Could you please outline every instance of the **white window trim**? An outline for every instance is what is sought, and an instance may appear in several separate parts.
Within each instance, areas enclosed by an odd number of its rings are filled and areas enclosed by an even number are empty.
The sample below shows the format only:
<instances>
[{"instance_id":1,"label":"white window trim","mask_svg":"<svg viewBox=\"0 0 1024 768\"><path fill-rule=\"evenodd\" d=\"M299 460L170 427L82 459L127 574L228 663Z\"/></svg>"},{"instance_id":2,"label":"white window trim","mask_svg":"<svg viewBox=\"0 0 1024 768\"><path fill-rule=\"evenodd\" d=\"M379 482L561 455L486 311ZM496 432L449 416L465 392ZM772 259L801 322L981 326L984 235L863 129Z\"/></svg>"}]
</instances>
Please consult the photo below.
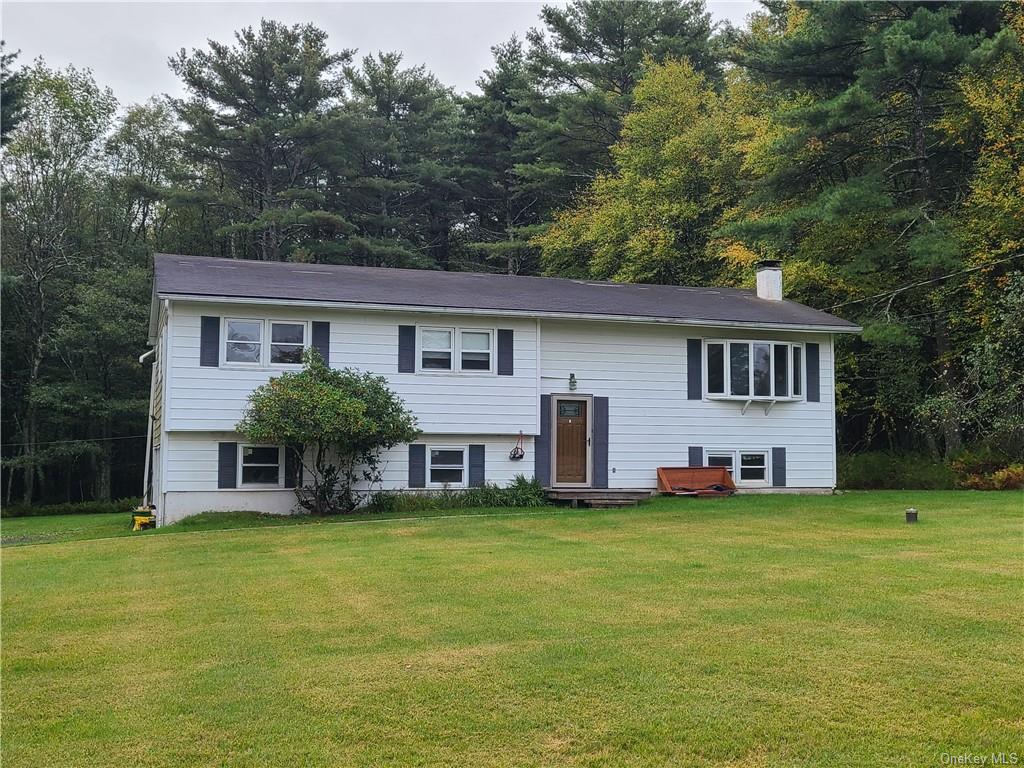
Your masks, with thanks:
<instances>
[{"instance_id":1,"label":"white window trim","mask_svg":"<svg viewBox=\"0 0 1024 768\"><path fill-rule=\"evenodd\" d=\"M221 317L221 337L219 355L220 367L226 368L275 370L296 370L302 367L301 363L270 363L272 324L286 324L303 326L303 350L308 349L311 345L311 321L295 320L282 318L278 319L246 317ZM260 361L251 363L234 361L227 361L228 335L228 324L232 321L261 323Z\"/></svg>"},{"instance_id":2,"label":"white window trim","mask_svg":"<svg viewBox=\"0 0 1024 768\"><path fill-rule=\"evenodd\" d=\"M416 350L416 374L449 376L453 375L464 376L496 376L497 351L496 346L497 333L496 328L485 328L469 326L454 326L422 325L417 327ZM424 348L422 339L424 331L447 331L452 333L451 362L451 369L442 369L422 368L423 351L450 351L438 349ZM490 353L489 366L488 370L478 370L474 369L464 370L462 366L462 336L463 332L487 333L490 337L489 344Z\"/></svg>"},{"instance_id":3,"label":"white window trim","mask_svg":"<svg viewBox=\"0 0 1024 768\"><path fill-rule=\"evenodd\" d=\"M806 358L803 342L761 339L735 339L716 338L704 340L702 348L702 373L703 399L709 401L767 402L803 402L806 397ZM786 396L764 395L754 395L753 344L766 344L771 346L769 357L769 378L774 392L775 380L775 364L774 345L786 344L789 348L788 361L789 370L787 378L788 389L791 394ZM748 395L731 395L730 344L748 344ZM724 344L724 393L712 393L708 391L709 371L708 346L712 344ZM802 394L793 396L793 348L801 348L800 373Z\"/></svg>"},{"instance_id":4,"label":"white window trim","mask_svg":"<svg viewBox=\"0 0 1024 768\"><path fill-rule=\"evenodd\" d=\"M277 490L285 488L285 462L284 447L275 445L239 443L237 453L236 470L237 488L241 490ZM243 466L274 466L269 464L255 464L243 465L244 448L276 448L278 452L278 484L260 483L243 483Z\"/></svg>"},{"instance_id":5,"label":"white window trim","mask_svg":"<svg viewBox=\"0 0 1024 768\"><path fill-rule=\"evenodd\" d=\"M468 445L427 445L426 450L426 487L435 488L468 488ZM432 467L431 458L431 454L433 450L444 451L462 450L462 481L459 483L436 483L431 481L431 471ZM445 464L438 467L446 469L455 468L456 465L451 465Z\"/></svg>"},{"instance_id":6,"label":"white window trim","mask_svg":"<svg viewBox=\"0 0 1024 768\"><path fill-rule=\"evenodd\" d=\"M267 319L266 323L265 332L266 341L265 346L265 354L266 366L271 368L294 369L301 368L302 363L273 363L271 359L272 333L274 324L293 325L300 325L303 329L303 339L301 345L304 353L311 345L311 338L310 323L306 321L278 319Z\"/></svg>"},{"instance_id":7,"label":"white window trim","mask_svg":"<svg viewBox=\"0 0 1024 768\"><path fill-rule=\"evenodd\" d=\"M736 456L734 462L734 482L738 485L745 487L765 487L770 485L771 481L771 452L763 449L741 449L736 451ZM742 453L753 454L758 454L764 457L764 480L742 480Z\"/></svg>"},{"instance_id":8,"label":"white window trim","mask_svg":"<svg viewBox=\"0 0 1024 768\"><path fill-rule=\"evenodd\" d=\"M732 478L737 487L771 487L771 449L759 448L743 448L739 449L731 448L718 449L714 448L704 448L704 466L709 466L708 461L711 456L721 456L728 455L732 457ZM754 453L763 455L765 460L765 480L741 480L741 457L742 453Z\"/></svg>"}]
</instances>

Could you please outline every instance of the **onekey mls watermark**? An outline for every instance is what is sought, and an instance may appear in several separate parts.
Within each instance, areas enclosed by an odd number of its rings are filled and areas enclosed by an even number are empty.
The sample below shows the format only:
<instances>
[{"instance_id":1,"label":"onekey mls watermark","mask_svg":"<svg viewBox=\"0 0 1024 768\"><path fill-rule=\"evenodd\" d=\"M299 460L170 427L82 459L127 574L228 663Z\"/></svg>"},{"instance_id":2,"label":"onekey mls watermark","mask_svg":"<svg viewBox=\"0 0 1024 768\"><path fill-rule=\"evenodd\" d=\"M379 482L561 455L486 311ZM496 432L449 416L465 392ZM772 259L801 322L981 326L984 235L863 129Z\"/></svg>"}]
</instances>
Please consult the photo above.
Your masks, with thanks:
<instances>
[{"instance_id":1,"label":"onekey mls watermark","mask_svg":"<svg viewBox=\"0 0 1024 768\"><path fill-rule=\"evenodd\" d=\"M1007 766L1020 764L1022 757L1020 753L1012 752L972 753L967 752L957 753L944 752L939 756L942 766Z\"/></svg>"}]
</instances>

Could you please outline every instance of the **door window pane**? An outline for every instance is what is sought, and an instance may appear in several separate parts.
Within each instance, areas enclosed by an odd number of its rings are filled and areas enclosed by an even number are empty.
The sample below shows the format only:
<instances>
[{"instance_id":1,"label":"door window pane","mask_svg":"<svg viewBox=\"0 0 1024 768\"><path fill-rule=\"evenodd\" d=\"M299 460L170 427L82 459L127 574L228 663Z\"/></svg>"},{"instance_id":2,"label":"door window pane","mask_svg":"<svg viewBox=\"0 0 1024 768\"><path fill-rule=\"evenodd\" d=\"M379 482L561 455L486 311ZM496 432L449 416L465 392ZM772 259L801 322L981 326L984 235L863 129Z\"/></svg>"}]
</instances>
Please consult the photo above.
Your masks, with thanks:
<instances>
[{"instance_id":1,"label":"door window pane","mask_svg":"<svg viewBox=\"0 0 1024 768\"><path fill-rule=\"evenodd\" d=\"M777 397L789 397L789 392L788 380L789 376L789 345L785 344L776 344L774 347L774 395Z\"/></svg>"},{"instance_id":2,"label":"door window pane","mask_svg":"<svg viewBox=\"0 0 1024 768\"><path fill-rule=\"evenodd\" d=\"M707 345L708 367L707 380L709 394L725 394L725 374L724 345L719 343Z\"/></svg>"},{"instance_id":3,"label":"door window pane","mask_svg":"<svg viewBox=\"0 0 1024 768\"><path fill-rule=\"evenodd\" d=\"M730 393L734 395L749 395L750 389L749 378L750 374L749 355L749 343L730 343Z\"/></svg>"},{"instance_id":4,"label":"door window pane","mask_svg":"<svg viewBox=\"0 0 1024 768\"><path fill-rule=\"evenodd\" d=\"M581 415L581 402L570 402L560 401L558 407L558 415L562 418L575 418Z\"/></svg>"},{"instance_id":5,"label":"door window pane","mask_svg":"<svg viewBox=\"0 0 1024 768\"><path fill-rule=\"evenodd\" d=\"M771 396L771 348L769 344L759 344L753 344L753 360L754 396Z\"/></svg>"}]
</instances>

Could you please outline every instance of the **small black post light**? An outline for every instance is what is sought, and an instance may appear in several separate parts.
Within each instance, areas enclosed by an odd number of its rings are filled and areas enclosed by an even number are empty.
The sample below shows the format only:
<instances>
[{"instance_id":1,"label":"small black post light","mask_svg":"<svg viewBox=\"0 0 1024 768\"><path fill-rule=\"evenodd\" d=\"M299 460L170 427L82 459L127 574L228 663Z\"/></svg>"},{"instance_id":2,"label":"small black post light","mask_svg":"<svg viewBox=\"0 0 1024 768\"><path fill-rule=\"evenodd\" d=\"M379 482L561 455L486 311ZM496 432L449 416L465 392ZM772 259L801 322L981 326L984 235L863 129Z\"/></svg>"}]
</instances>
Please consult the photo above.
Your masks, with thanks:
<instances>
[{"instance_id":1,"label":"small black post light","mask_svg":"<svg viewBox=\"0 0 1024 768\"><path fill-rule=\"evenodd\" d=\"M906 518L906 523L916 523L918 520L918 511L915 507L910 507L905 510Z\"/></svg>"}]
</instances>

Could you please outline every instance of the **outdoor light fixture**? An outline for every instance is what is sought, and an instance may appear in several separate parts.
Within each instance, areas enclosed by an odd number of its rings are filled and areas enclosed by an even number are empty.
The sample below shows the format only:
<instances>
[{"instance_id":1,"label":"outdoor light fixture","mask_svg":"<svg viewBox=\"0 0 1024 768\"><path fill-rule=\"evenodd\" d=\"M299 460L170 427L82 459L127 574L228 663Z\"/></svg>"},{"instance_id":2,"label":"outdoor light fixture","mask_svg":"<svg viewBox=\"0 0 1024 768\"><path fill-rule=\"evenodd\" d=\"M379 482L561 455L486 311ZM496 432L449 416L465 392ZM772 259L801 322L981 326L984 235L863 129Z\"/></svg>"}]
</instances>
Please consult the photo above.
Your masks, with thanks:
<instances>
[{"instance_id":1,"label":"outdoor light fixture","mask_svg":"<svg viewBox=\"0 0 1024 768\"><path fill-rule=\"evenodd\" d=\"M918 519L918 511L915 507L910 507L905 510L906 518L906 523L916 523Z\"/></svg>"},{"instance_id":2,"label":"outdoor light fixture","mask_svg":"<svg viewBox=\"0 0 1024 768\"><path fill-rule=\"evenodd\" d=\"M569 390L574 392L577 388L577 381L574 373L570 373L569 380Z\"/></svg>"}]
</instances>

